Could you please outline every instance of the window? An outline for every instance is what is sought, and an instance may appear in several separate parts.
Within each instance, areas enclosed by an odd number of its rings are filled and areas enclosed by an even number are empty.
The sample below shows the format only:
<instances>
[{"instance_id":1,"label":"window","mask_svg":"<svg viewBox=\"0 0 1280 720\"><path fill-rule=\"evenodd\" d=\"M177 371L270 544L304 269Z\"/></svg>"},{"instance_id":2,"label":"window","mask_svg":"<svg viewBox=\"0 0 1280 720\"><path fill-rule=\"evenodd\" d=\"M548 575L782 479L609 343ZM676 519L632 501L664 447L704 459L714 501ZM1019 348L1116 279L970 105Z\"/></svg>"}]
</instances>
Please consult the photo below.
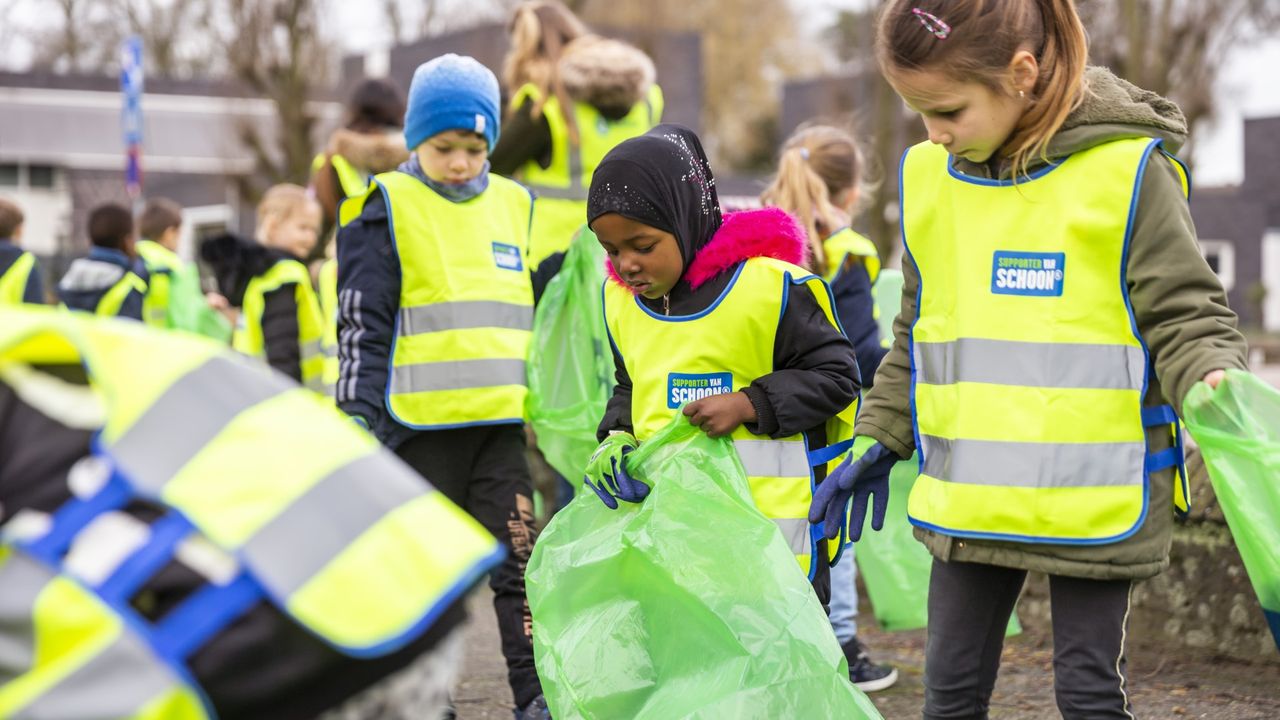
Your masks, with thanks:
<instances>
[{"instance_id":1,"label":"window","mask_svg":"<svg viewBox=\"0 0 1280 720\"><path fill-rule=\"evenodd\" d=\"M19 184L19 166L15 164L0 163L0 187L17 187Z\"/></svg>"},{"instance_id":2,"label":"window","mask_svg":"<svg viewBox=\"0 0 1280 720\"><path fill-rule=\"evenodd\" d=\"M1220 240L1201 240L1200 244L1202 253L1211 268L1217 274L1225 289L1229 292L1233 289L1235 278L1234 246L1230 241Z\"/></svg>"},{"instance_id":3,"label":"window","mask_svg":"<svg viewBox=\"0 0 1280 720\"><path fill-rule=\"evenodd\" d=\"M55 175L55 171L52 166L44 165L30 165L28 168L28 187L35 188L50 189L54 187Z\"/></svg>"}]
</instances>

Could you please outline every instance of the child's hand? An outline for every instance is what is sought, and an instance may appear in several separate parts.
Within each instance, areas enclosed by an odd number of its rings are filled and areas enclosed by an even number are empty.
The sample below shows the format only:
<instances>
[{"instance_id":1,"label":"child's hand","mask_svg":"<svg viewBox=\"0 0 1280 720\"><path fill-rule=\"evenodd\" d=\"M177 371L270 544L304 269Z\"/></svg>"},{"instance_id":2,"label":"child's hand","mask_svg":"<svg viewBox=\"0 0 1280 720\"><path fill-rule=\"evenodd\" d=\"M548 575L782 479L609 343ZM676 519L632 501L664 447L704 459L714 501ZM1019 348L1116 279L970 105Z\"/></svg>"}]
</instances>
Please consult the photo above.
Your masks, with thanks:
<instances>
[{"instance_id":1,"label":"child's hand","mask_svg":"<svg viewBox=\"0 0 1280 720\"><path fill-rule=\"evenodd\" d=\"M1212 388L1216 389L1225 376L1225 370L1220 369L1209 372L1203 379L1204 382Z\"/></svg>"},{"instance_id":2,"label":"child's hand","mask_svg":"<svg viewBox=\"0 0 1280 720\"><path fill-rule=\"evenodd\" d=\"M690 422L705 431L709 437L716 438L730 434L745 422L754 422L757 418L754 407L746 394L742 391L710 396L690 403L683 408L683 413L690 418Z\"/></svg>"}]
</instances>

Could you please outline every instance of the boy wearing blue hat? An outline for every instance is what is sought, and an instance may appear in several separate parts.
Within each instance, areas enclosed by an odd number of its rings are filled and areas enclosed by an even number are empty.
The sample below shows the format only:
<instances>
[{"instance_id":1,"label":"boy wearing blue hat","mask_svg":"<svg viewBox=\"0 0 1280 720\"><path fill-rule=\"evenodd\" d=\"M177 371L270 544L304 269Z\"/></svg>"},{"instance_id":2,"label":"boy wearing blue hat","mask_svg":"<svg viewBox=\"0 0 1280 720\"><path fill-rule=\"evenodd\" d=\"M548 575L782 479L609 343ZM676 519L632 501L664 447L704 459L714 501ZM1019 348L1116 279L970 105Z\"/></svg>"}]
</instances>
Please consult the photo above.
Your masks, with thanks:
<instances>
[{"instance_id":1,"label":"boy wearing blue hat","mask_svg":"<svg viewBox=\"0 0 1280 720\"><path fill-rule=\"evenodd\" d=\"M337 404L506 544L509 557L489 578L518 719L549 718L534 665L524 573L535 537L531 480L524 453L523 410L526 387L524 363L532 325L535 281L525 266L533 199L525 187L489 172L487 156L499 136L499 88L494 74L472 58L448 54L419 66L410 89L403 133L412 156L395 171L379 174L364 195L349 197L339 208L337 245L339 276Z\"/></svg>"}]
</instances>

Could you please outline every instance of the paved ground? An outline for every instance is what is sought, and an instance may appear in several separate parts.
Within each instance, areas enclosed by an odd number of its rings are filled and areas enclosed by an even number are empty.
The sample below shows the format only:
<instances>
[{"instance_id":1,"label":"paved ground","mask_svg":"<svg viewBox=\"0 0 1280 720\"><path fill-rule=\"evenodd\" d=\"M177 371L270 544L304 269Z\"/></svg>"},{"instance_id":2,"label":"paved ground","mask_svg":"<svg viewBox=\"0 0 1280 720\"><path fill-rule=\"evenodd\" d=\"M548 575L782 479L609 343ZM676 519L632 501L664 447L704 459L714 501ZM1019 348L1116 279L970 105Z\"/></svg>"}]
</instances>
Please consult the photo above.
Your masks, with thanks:
<instances>
[{"instance_id":1,"label":"paved ground","mask_svg":"<svg viewBox=\"0 0 1280 720\"><path fill-rule=\"evenodd\" d=\"M1280 666L1256 666L1209 656L1169 655L1157 647L1134 647L1131 652L1129 677L1134 706L1139 718L1158 720L1204 718L1210 720L1280 720ZM466 664L456 698L459 720L511 720L511 704L488 589L475 593ZM1058 717L1053 698L1049 639L1029 632L1006 643L1001 673L991 707L992 720L1037 720ZM860 632L878 660L891 662L901 669L901 681L894 688L872 696L886 720L920 717L923 693L922 682L924 632L883 633L870 626Z\"/></svg>"}]
</instances>

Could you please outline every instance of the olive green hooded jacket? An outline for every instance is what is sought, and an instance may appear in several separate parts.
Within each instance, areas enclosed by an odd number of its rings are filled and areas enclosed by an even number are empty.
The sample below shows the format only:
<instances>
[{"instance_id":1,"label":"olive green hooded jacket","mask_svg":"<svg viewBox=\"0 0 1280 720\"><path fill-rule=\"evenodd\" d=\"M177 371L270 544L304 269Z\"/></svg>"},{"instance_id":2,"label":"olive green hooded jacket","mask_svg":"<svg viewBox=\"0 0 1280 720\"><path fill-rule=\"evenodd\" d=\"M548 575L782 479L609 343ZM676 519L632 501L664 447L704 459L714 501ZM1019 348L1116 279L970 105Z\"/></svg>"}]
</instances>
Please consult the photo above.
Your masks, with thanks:
<instances>
[{"instance_id":1,"label":"olive green hooded jacket","mask_svg":"<svg viewBox=\"0 0 1280 720\"><path fill-rule=\"evenodd\" d=\"M1171 403L1178 412L1189 388L1214 369L1246 368L1246 347L1220 282L1201 255L1189 209L1171 160L1153 154L1140 187L1127 264L1127 284L1138 330L1147 345L1155 369L1144 406ZM961 539L916 527L915 534L938 560L982 563L1092 579L1139 579L1156 575L1167 566L1172 535L1174 471L1166 470L1151 474L1148 512L1141 528L1129 538L1111 544L1087 546ZM1052 160L1119 138L1148 137L1164 139L1164 150L1175 154L1185 142L1187 131L1183 114L1173 102L1123 81L1104 68L1090 66L1084 74L1088 90L1083 101L1048 144L1046 156ZM903 262L904 282L901 311L894 323L894 342L863 402L856 427L857 434L870 436L904 458L915 450L910 403L909 333L917 314L918 271L907 255ZM1009 169L953 159L956 170L981 177L1009 177ZM1158 428L1147 435L1152 452L1170 447L1169 432Z\"/></svg>"}]
</instances>

